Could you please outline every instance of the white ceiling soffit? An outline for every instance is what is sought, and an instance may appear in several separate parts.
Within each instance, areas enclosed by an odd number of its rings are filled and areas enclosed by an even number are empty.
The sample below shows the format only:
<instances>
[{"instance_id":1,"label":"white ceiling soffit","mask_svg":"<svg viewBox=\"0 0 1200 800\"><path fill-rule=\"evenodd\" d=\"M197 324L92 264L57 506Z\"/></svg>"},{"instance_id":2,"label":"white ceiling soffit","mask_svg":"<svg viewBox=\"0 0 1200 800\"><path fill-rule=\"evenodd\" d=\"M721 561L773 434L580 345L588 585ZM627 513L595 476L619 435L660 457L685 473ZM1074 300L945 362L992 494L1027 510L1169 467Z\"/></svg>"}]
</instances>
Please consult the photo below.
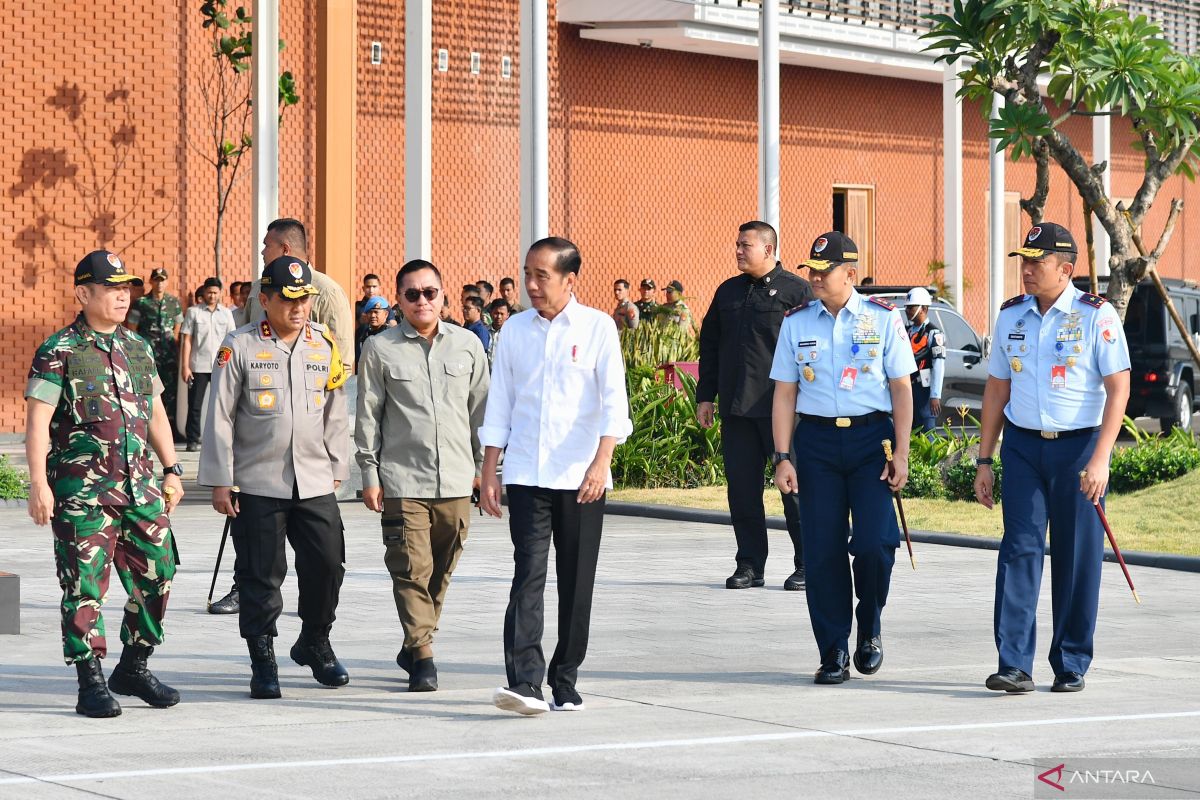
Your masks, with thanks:
<instances>
[{"instance_id":1,"label":"white ceiling soffit","mask_svg":"<svg viewBox=\"0 0 1200 800\"><path fill-rule=\"evenodd\" d=\"M751 60L758 59L757 9L732 6L695 4L684 0L558 0L558 21L587 26L580 33L581 38ZM932 55L922 52L923 44L915 35L874 26L817 19L782 12L780 16L780 61L784 64L930 82L942 82L943 67L934 64Z\"/></svg>"}]
</instances>

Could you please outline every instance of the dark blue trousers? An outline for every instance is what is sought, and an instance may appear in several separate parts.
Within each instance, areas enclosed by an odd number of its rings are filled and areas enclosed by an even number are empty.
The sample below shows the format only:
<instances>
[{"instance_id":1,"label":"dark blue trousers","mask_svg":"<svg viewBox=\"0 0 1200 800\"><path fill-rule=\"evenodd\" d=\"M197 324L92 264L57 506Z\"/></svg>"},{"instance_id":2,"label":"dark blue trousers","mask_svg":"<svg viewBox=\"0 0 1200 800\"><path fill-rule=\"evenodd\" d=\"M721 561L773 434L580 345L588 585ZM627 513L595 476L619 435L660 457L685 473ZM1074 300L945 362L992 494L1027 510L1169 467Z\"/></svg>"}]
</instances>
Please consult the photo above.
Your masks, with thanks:
<instances>
[{"instance_id":1,"label":"dark blue trousers","mask_svg":"<svg viewBox=\"0 0 1200 800\"><path fill-rule=\"evenodd\" d=\"M822 659L835 647L850 653L848 645L854 611L852 594L857 597L858 640L880 635L880 616L886 601L900 535L889 486L879 479L886 463L881 444L885 438L895 441L893 424L888 420L853 428L839 428L800 421L796 425L793 450L797 466L804 553L808 578L806 595L812 628Z\"/></svg>"},{"instance_id":2,"label":"dark blue trousers","mask_svg":"<svg viewBox=\"0 0 1200 800\"><path fill-rule=\"evenodd\" d=\"M1017 428L1007 425L1000 455L1003 463L1002 504L1004 531L998 559L994 616L994 629L1000 667L1016 667L1032 675L1036 643L1036 612L1045 552L1047 525L1050 533L1053 627L1049 661L1055 674L1067 672L1086 673L1092 659L1103 552L1103 529L1092 503L1079 491L1079 475L1094 451L1099 432L1049 440Z\"/></svg>"},{"instance_id":3,"label":"dark blue trousers","mask_svg":"<svg viewBox=\"0 0 1200 800\"><path fill-rule=\"evenodd\" d=\"M930 405L931 393L931 388L921 386L918 379L914 378L912 389L914 407L914 427L927 432L936 430L936 419L932 412Z\"/></svg>"}]
</instances>

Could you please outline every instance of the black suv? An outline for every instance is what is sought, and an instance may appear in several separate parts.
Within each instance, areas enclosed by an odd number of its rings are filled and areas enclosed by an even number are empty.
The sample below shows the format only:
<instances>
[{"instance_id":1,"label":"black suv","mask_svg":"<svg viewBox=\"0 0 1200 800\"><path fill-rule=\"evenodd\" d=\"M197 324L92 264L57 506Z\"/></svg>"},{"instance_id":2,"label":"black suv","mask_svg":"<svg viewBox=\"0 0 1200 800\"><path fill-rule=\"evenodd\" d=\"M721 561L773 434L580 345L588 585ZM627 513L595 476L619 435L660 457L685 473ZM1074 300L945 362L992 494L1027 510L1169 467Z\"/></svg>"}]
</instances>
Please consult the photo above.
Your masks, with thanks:
<instances>
[{"instance_id":1,"label":"black suv","mask_svg":"<svg viewBox=\"0 0 1200 800\"><path fill-rule=\"evenodd\" d=\"M1126 413L1131 417L1147 416L1158 418L1164 431L1174 426L1190 430L1197 397L1196 368L1186 344L1151 280L1146 278L1136 286L1130 300L1124 326L1131 357L1131 391ZM1200 289L1194 281L1164 280L1168 293L1194 341L1200 343ZM1075 285L1088 292L1088 279L1075 279ZM1100 292L1105 292L1107 279L1100 278Z\"/></svg>"},{"instance_id":2,"label":"black suv","mask_svg":"<svg viewBox=\"0 0 1200 800\"><path fill-rule=\"evenodd\" d=\"M946 340L946 360L942 394L942 410L937 424L947 420L954 424L962 422L958 408L965 406L968 414L978 419L981 413L983 394L988 375L986 359L987 344L955 309L938 297L932 287L928 287L935 300L928 312L931 322L944 333ZM868 285L856 287L861 293L879 296L893 302L903 311L909 286Z\"/></svg>"}]
</instances>

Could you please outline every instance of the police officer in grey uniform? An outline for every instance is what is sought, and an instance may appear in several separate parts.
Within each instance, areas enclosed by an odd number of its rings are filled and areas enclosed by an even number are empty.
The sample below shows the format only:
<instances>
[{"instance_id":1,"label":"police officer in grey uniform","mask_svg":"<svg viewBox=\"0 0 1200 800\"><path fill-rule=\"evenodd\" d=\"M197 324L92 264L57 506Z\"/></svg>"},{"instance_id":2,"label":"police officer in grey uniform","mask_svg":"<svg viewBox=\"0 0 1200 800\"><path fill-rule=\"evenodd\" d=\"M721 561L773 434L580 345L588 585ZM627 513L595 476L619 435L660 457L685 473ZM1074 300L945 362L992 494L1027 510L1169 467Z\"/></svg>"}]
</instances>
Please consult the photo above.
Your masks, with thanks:
<instances>
[{"instance_id":1,"label":"police officer in grey uniform","mask_svg":"<svg viewBox=\"0 0 1200 800\"><path fill-rule=\"evenodd\" d=\"M295 549L302 631L290 653L294 661L310 668L320 684L344 686L350 679L330 647L329 638L344 572L344 534L334 491L349 475L349 430L341 353L327 328L308 320L315 289L308 264L289 255L271 261L262 272L260 301L267 317L238 329L224 340L214 366L199 474L200 484L213 487L212 505L218 511L234 518L235 576L241 591L240 630L248 644L252 664L251 697L281 697L273 648L277 620L283 608L280 586L287 572L285 538Z\"/></svg>"}]
</instances>

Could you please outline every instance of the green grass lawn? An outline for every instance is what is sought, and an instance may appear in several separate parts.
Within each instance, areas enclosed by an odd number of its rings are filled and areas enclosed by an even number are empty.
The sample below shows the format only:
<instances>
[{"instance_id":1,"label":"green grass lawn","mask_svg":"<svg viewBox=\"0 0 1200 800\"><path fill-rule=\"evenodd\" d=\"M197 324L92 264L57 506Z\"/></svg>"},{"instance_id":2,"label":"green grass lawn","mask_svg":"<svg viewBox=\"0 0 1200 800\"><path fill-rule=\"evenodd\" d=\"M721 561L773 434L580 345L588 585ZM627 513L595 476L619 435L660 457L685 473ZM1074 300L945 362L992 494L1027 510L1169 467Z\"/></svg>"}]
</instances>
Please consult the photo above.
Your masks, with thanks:
<instances>
[{"instance_id":1,"label":"green grass lawn","mask_svg":"<svg viewBox=\"0 0 1200 800\"><path fill-rule=\"evenodd\" d=\"M1130 494L1109 496L1107 503L1107 515L1121 549L1200 555L1200 470L1179 479ZM990 511L975 503L941 500L905 499L904 505L910 529L949 532L997 538L1003 533L1000 508ZM611 492L608 497L615 501L677 506L727 511L725 486L692 489L622 489ZM779 492L769 491L764 494L768 515L783 515Z\"/></svg>"}]
</instances>

